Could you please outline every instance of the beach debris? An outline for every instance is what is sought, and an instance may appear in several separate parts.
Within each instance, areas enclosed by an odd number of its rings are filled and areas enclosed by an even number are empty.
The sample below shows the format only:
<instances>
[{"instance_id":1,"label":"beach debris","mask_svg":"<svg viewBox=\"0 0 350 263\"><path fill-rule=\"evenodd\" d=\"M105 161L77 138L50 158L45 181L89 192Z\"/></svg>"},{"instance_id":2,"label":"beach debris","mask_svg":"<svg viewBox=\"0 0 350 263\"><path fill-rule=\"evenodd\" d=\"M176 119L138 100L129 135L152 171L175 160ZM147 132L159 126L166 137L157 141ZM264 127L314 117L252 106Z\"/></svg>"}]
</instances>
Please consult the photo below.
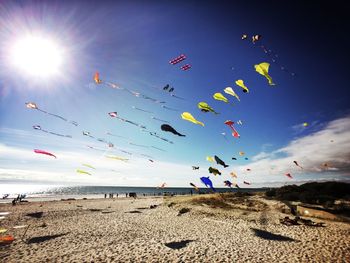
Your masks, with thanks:
<instances>
[{"instance_id":1,"label":"beach debris","mask_svg":"<svg viewBox=\"0 0 350 263\"><path fill-rule=\"evenodd\" d=\"M245 85L243 80L241 79L237 80L235 82L236 85L242 88L244 93L249 93L249 90L247 86Z\"/></svg>"},{"instance_id":2,"label":"beach debris","mask_svg":"<svg viewBox=\"0 0 350 263\"><path fill-rule=\"evenodd\" d=\"M54 239L60 237L67 235L69 233L64 233L64 234L48 235L44 236L40 236L31 238L26 241L27 244L39 243Z\"/></svg>"},{"instance_id":3,"label":"beach debris","mask_svg":"<svg viewBox=\"0 0 350 263\"><path fill-rule=\"evenodd\" d=\"M197 120L193 117L191 113L187 112L183 112L181 115L181 118L190 122L201 125L201 126L205 126L203 125L205 124Z\"/></svg>"},{"instance_id":4,"label":"beach debris","mask_svg":"<svg viewBox=\"0 0 350 263\"><path fill-rule=\"evenodd\" d=\"M239 138L240 136L236 129L235 129L233 125L234 125L234 122L230 120L228 120L223 123L225 124L231 128L232 132L232 136L236 138Z\"/></svg>"},{"instance_id":5,"label":"beach debris","mask_svg":"<svg viewBox=\"0 0 350 263\"><path fill-rule=\"evenodd\" d=\"M180 249L186 247L188 243L195 241L193 240L183 240L179 242L172 242L163 244L169 248L174 249Z\"/></svg>"},{"instance_id":6,"label":"beach debris","mask_svg":"<svg viewBox=\"0 0 350 263\"><path fill-rule=\"evenodd\" d=\"M0 234L6 233L7 231L8 230L4 228L0 228Z\"/></svg>"},{"instance_id":7,"label":"beach debris","mask_svg":"<svg viewBox=\"0 0 350 263\"><path fill-rule=\"evenodd\" d=\"M217 112L205 102L199 102L197 105L199 109L203 112L212 112L216 114L220 114Z\"/></svg>"},{"instance_id":8,"label":"beach debris","mask_svg":"<svg viewBox=\"0 0 350 263\"><path fill-rule=\"evenodd\" d=\"M71 124L75 126L78 126L78 123L75 121L70 121L63 117L62 116L51 113L50 113L39 108L36 103L32 102L29 102L25 103L27 108L30 109L32 109L37 110L41 112L49 115L60 119Z\"/></svg>"},{"instance_id":9,"label":"beach debris","mask_svg":"<svg viewBox=\"0 0 350 263\"><path fill-rule=\"evenodd\" d=\"M159 205L150 205L150 209L153 209L157 207Z\"/></svg>"},{"instance_id":10,"label":"beach debris","mask_svg":"<svg viewBox=\"0 0 350 263\"><path fill-rule=\"evenodd\" d=\"M180 215L190 212L190 209L188 208L181 208L179 211L178 216L182 216Z\"/></svg>"},{"instance_id":11,"label":"beach debris","mask_svg":"<svg viewBox=\"0 0 350 263\"><path fill-rule=\"evenodd\" d=\"M232 88L233 87L226 87L224 90L225 93L235 97L239 102L240 100L240 98L239 97Z\"/></svg>"},{"instance_id":12,"label":"beach debris","mask_svg":"<svg viewBox=\"0 0 350 263\"><path fill-rule=\"evenodd\" d=\"M208 177L201 177L200 179L203 184L207 187L210 187L215 193L215 189L214 189L212 181L209 179L209 175Z\"/></svg>"},{"instance_id":13,"label":"beach debris","mask_svg":"<svg viewBox=\"0 0 350 263\"><path fill-rule=\"evenodd\" d=\"M41 131L45 133L46 133L54 135L61 137L72 138L72 136L70 135L66 135L57 133L42 129L40 125L33 125L33 127L32 125L33 129Z\"/></svg>"},{"instance_id":14,"label":"beach debris","mask_svg":"<svg viewBox=\"0 0 350 263\"><path fill-rule=\"evenodd\" d=\"M26 214L26 216L33 217L33 218L37 218L37 219L42 217L43 216L43 212L33 212L35 213L30 213Z\"/></svg>"},{"instance_id":15,"label":"beach debris","mask_svg":"<svg viewBox=\"0 0 350 263\"><path fill-rule=\"evenodd\" d=\"M55 155L49 152L42 150L38 149L34 149L34 152L38 154L42 154L54 157L55 158L57 158Z\"/></svg>"},{"instance_id":16,"label":"beach debris","mask_svg":"<svg viewBox=\"0 0 350 263\"><path fill-rule=\"evenodd\" d=\"M0 212L0 216L5 216L10 214L12 212Z\"/></svg>"},{"instance_id":17,"label":"beach debris","mask_svg":"<svg viewBox=\"0 0 350 263\"><path fill-rule=\"evenodd\" d=\"M308 226L320 227L324 227L325 226L323 222L315 222L309 219L304 219L298 216L297 216L293 219L292 219L287 216L285 218L281 219L280 218L280 223L289 226L296 225L300 225L302 224Z\"/></svg>"},{"instance_id":18,"label":"beach debris","mask_svg":"<svg viewBox=\"0 0 350 263\"><path fill-rule=\"evenodd\" d=\"M163 124L162 126L161 124L161 130L168 132L170 132L176 135L184 137L187 135L184 135L178 132L171 126L167 124Z\"/></svg>"},{"instance_id":19,"label":"beach debris","mask_svg":"<svg viewBox=\"0 0 350 263\"><path fill-rule=\"evenodd\" d=\"M213 96L214 99L217 100L222 101L226 103L228 103L228 99L221 93L217 92L219 93L215 93Z\"/></svg>"},{"instance_id":20,"label":"beach debris","mask_svg":"<svg viewBox=\"0 0 350 263\"><path fill-rule=\"evenodd\" d=\"M15 239L12 235L6 235L4 236L0 236L0 246L7 245L11 244Z\"/></svg>"},{"instance_id":21,"label":"beach debris","mask_svg":"<svg viewBox=\"0 0 350 263\"><path fill-rule=\"evenodd\" d=\"M221 165L225 168L229 167L229 165L225 164L225 162L219 158L219 157L215 155L214 158L216 162L216 163Z\"/></svg>"},{"instance_id":22,"label":"beach debris","mask_svg":"<svg viewBox=\"0 0 350 263\"><path fill-rule=\"evenodd\" d=\"M262 75L268 80L268 84L271 85L275 85L275 83L273 83L273 81L271 77L268 73L270 64L266 62L261 63L256 65L254 65L254 67L256 71L257 72Z\"/></svg>"},{"instance_id":23,"label":"beach debris","mask_svg":"<svg viewBox=\"0 0 350 263\"><path fill-rule=\"evenodd\" d=\"M277 234L275 234L271 232L259 229L251 228L257 237L267 240L284 241L290 242L295 241L297 241L289 237Z\"/></svg>"},{"instance_id":24,"label":"beach debris","mask_svg":"<svg viewBox=\"0 0 350 263\"><path fill-rule=\"evenodd\" d=\"M198 170L199 168L199 166L192 166L193 171L194 170Z\"/></svg>"},{"instance_id":25,"label":"beach debris","mask_svg":"<svg viewBox=\"0 0 350 263\"><path fill-rule=\"evenodd\" d=\"M93 209L89 209L89 211L94 212L101 212L102 210L103 209L99 209L91 208Z\"/></svg>"},{"instance_id":26,"label":"beach debris","mask_svg":"<svg viewBox=\"0 0 350 263\"><path fill-rule=\"evenodd\" d=\"M131 211L124 212L127 213L143 213L141 211L133 210Z\"/></svg>"},{"instance_id":27,"label":"beach debris","mask_svg":"<svg viewBox=\"0 0 350 263\"><path fill-rule=\"evenodd\" d=\"M29 225L16 225L18 226L13 226L13 229L19 229L27 227Z\"/></svg>"},{"instance_id":28,"label":"beach debris","mask_svg":"<svg viewBox=\"0 0 350 263\"><path fill-rule=\"evenodd\" d=\"M211 173L215 175L219 174L220 176L221 174L221 173L218 169L211 167L208 168L209 173Z\"/></svg>"}]
</instances>

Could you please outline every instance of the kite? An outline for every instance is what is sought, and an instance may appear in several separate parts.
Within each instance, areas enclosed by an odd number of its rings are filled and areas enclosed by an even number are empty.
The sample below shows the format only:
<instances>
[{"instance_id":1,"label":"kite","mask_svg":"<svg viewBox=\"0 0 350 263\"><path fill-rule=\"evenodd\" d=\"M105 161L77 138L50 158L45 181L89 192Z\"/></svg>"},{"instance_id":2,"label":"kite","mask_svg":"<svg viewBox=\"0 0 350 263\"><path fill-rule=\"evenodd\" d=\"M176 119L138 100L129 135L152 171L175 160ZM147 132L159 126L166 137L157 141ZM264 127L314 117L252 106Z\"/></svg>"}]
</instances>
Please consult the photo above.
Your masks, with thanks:
<instances>
[{"instance_id":1,"label":"kite","mask_svg":"<svg viewBox=\"0 0 350 263\"><path fill-rule=\"evenodd\" d=\"M225 168L229 167L229 165L226 165L224 161L222 161L219 157L215 155L214 157L216 162L216 163L221 165Z\"/></svg>"},{"instance_id":2,"label":"kite","mask_svg":"<svg viewBox=\"0 0 350 263\"><path fill-rule=\"evenodd\" d=\"M181 62L186 59L186 56L183 54L181 54L181 55L169 61L170 64L175 65Z\"/></svg>"},{"instance_id":3,"label":"kite","mask_svg":"<svg viewBox=\"0 0 350 263\"><path fill-rule=\"evenodd\" d=\"M78 173L83 174L92 175L90 173L83 170L77 169L76 172Z\"/></svg>"},{"instance_id":4,"label":"kite","mask_svg":"<svg viewBox=\"0 0 350 263\"><path fill-rule=\"evenodd\" d=\"M163 87L164 92L165 91L172 92L174 91L174 89L172 86L171 89L169 84L167 84L167 85Z\"/></svg>"},{"instance_id":5,"label":"kite","mask_svg":"<svg viewBox=\"0 0 350 263\"><path fill-rule=\"evenodd\" d=\"M106 134L112 136L121 138L125 139L129 139L126 137L114 134L107 132L106 133Z\"/></svg>"},{"instance_id":6,"label":"kite","mask_svg":"<svg viewBox=\"0 0 350 263\"><path fill-rule=\"evenodd\" d=\"M233 96L236 97L237 100L240 101L240 98L239 97L231 87L226 87L224 90L225 93Z\"/></svg>"},{"instance_id":7,"label":"kite","mask_svg":"<svg viewBox=\"0 0 350 263\"><path fill-rule=\"evenodd\" d=\"M270 64L266 62L265 62L258 64L254 66L256 71L260 74L264 76L265 76L268 81L269 85L276 85L273 82L272 78L271 77L268 73Z\"/></svg>"},{"instance_id":8,"label":"kite","mask_svg":"<svg viewBox=\"0 0 350 263\"><path fill-rule=\"evenodd\" d=\"M284 174L288 177L288 178L293 179L292 175L289 173Z\"/></svg>"},{"instance_id":9,"label":"kite","mask_svg":"<svg viewBox=\"0 0 350 263\"><path fill-rule=\"evenodd\" d=\"M73 137L70 135L65 135L52 132L42 129L41 126L37 125L35 125L32 127L36 130L39 130L43 132L58 136L62 137L71 138Z\"/></svg>"},{"instance_id":10,"label":"kite","mask_svg":"<svg viewBox=\"0 0 350 263\"><path fill-rule=\"evenodd\" d=\"M246 160L248 160L248 157L243 158Z\"/></svg>"},{"instance_id":11,"label":"kite","mask_svg":"<svg viewBox=\"0 0 350 263\"><path fill-rule=\"evenodd\" d=\"M50 113L39 108L38 107L36 104L37 103L32 102L29 102L25 103L27 108L32 109L34 109L44 113L60 119L64 121L68 122L76 126L78 126L78 123L74 121L69 121L63 117L52 113Z\"/></svg>"},{"instance_id":12,"label":"kite","mask_svg":"<svg viewBox=\"0 0 350 263\"><path fill-rule=\"evenodd\" d=\"M190 64L186 64L182 66L181 67L181 68L184 72L185 71L189 70L192 66Z\"/></svg>"},{"instance_id":13,"label":"kite","mask_svg":"<svg viewBox=\"0 0 350 263\"><path fill-rule=\"evenodd\" d=\"M245 169L248 171L251 171L251 169L249 168Z\"/></svg>"},{"instance_id":14,"label":"kite","mask_svg":"<svg viewBox=\"0 0 350 263\"><path fill-rule=\"evenodd\" d=\"M129 146L130 145L146 148L149 148L149 146L145 145L136 144L131 142L129 142Z\"/></svg>"},{"instance_id":15,"label":"kite","mask_svg":"<svg viewBox=\"0 0 350 263\"><path fill-rule=\"evenodd\" d=\"M205 102L199 102L197 105L199 109L203 112L212 112L216 114L220 114L217 112L212 108Z\"/></svg>"},{"instance_id":16,"label":"kite","mask_svg":"<svg viewBox=\"0 0 350 263\"><path fill-rule=\"evenodd\" d=\"M156 188L164 188L166 185L165 181L164 183L163 183L158 187Z\"/></svg>"},{"instance_id":17,"label":"kite","mask_svg":"<svg viewBox=\"0 0 350 263\"><path fill-rule=\"evenodd\" d=\"M214 158L210 156L208 156L207 155L206 160L210 162L214 162Z\"/></svg>"},{"instance_id":18,"label":"kite","mask_svg":"<svg viewBox=\"0 0 350 263\"><path fill-rule=\"evenodd\" d=\"M119 151L125 153L129 155L132 155L132 153L121 149L119 149Z\"/></svg>"},{"instance_id":19,"label":"kite","mask_svg":"<svg viewBox=\"0 0 350 263\"><path fill-rule=\"evenodd\" d=\"M242 156L245 154L245 153L241 151L240 153L239 151L239 155Z\"/></svg>"},{"instance_id":20,"label":"kite","mask_svg":"<svg viewBox=\"0 0 350 263\"><path fill-rule=\"evenodd\" d=\"M235 83L236 85L242 88L244 93L249 93L249 90L247 86L245 86L244 81L240 79L238 80L236 80Z\"/></svg>"},{"instance_id":21,"label":"kite","mask_svg":"<svg viewBox=\"0 0 350 263\"><path fill-rule=\"evenodd\" d=\"M297 161L293 161L294 164L302 169L304 168L300 166Z\"/></svg>"},{"instance_id":22,"label":"kite","mask_svg":"<svg viewBox=\"0 0 350 263\"><path fill-rule=\"evenodd\" d=\"M192 113L187 112L183 112L181 115L182 119L189 121L193 123L198 124L202 126L204 126L204 123L201 122L195 119L191 114Z\"/></svg>"},{"instance_id":23,"label":"kite","mask_svg":"<svg viewBox=\"0 0 350 263\"><path fill-rule=\"evenodd\" d=\"M224 182L225 186L232 188L230 187L232 187L232 183L230 181L226 180Z\"/></svg>"},{"instance_id":24,"label":"kite","mask_svg":"<svg viewBox=\"0 0 350 263\"><path fill-rule=\"evenodd\" d=\"M40 154L42 154L54 157L55 158L57 158L55 155L49 152L43 150L35 149L34 148L34 152Z\"/></svg>"},{"instance_id":25,"label":"kite","mask_svg":"<svg viewBox=\"0 0 350 263\"><path fill-rule=\"evenodd\" d=\"M232 131L232 136L236 137L237 138L241 137L240 136L236 130L233 125L234 125L234 122L230 120L228 120L224 122L225 124L229 126L232 130L233 132Z\"/></svg>"},{"instance_id":26,"label":"kite","mask_svg":"<svg viewBox=\"0 0 350 263\"><path fill-rule=\"evenodd\" d=\"M232 160L237 160L237 158L236 157L232 157Z\"/></svg>"},{"instance_id":27,"label":"kite","mask_svg":"<svg viewBox=\"0 0 350 263\"><path fill-rule=\"evenodd\" d=\"M94 80L96 84L101 84L102 82L102 81L99 76L99 72L96 72L94 76Z\"/></svg>"},{"instance_id":28,"label":"kite","mask_svg":"<svg viewBox=\"0 0 350 263\"><path fill-rule=\"evenodd\" d=\"M145 154L139 154L142 156L153 159L153 157L149 155Z\"/></svg>"},{"instance_id":29,"label":"kite","mask_svg":"<svg viewBox=\"0 0 350 263\"><path fill-rule=\"evenodd\" d=\"M157 118L153 116L150 118L152 119L163 122L168 123L170 123L168 121Z\"/></svg>"},{"instance_id":30,"label":"kite","mask_svg":"<svg viewBox=\"0 0 350 263\"><path fill-rule=\"evenodd\" d=\"M262 36L260 35L253 35L252 37L252 41L254 45L255 43L256 42L260 40Z\"/></svg>"},{"instance_id":31,"label":"kite","mask_svg":"<svg viewBox=\"0 0 350 263\"><path fill-rule=\"evenodd\" d=\"M221 173L218 169L211 167L208 168L209 173L213 173L215 175L219 174L220 176L221 174Z\"/></svg>"},{"instance_id":32,"label":"kite","mask_svg":"<svg viewBox=\"0 0 350 263\"><path fill-rule=\"evenodd\" d=\"M199 188L195 185L196 184L190 183L191 186L195 188L194 189L198 192L199 192Z\"/></svg>"},{"instance_id":33,"label":"kite","mask_svg":"<svg viewBox=\"0 0 350 263\"><path fill-rule=\"evenodd\" d=\"M223 132L220 134L224 136L222 137L224 137L227 142L228 140L226 136L226 134L227 133Z\"/></svg>"},{"instance_id":34,"label":"kite","mask_svg":"<svg viewBox=\"0 0 350 263\"><path fill-rule=\"evenodd\" d=\"M224 96L222 93L215 93L213 96L214 99L217 100L222 101L226 103L228 103L228 99L225 97Z\"/></svg>"},{"instance_id":35,"label":"kite","mask_svg":"<svg viewBox=\"0 0 350 263\"><path fill-rule=\"evenodd\" d=\"M208 178L210 177L201 177L200 179L205 186L207 187L209 186L215 193L215 189L214 189L212 181Z\"/></svg>"},{"instance_id":36,"label":"kite","mask_svg":"<svg viewBox=\"0 0 350 263\"><path fill-rule=\"evenodd\" d=\"M303 124L304 127L307 127L308 125L307 121L306 123L305 121Z\"/></svg>"},{"instance_id":37,"label":"kite","mask_svg":"<svg viewBox=\"0 0 350 263\"><path fill-rule=\"evenodd\" d=\"M100 138L96 138L90 134L90 132L85 131L81 132L83 133L83 135L97 140L97 141L105 143L109 146L107 147L114 147L113 143L109 142L108 142L104 139ZM88 146L89 148L94 149L94 147Z\"/></svg>"},{"instance_id":38,"label":"kite","mask_svg":"<svg viewBox=\"0 0 350 263\"><path fill-rule=\"evenodd\" d=\"M173 111L179 111L179 110L165 106L166 105L161 105L162 108Z\"/></svg>"},{"instance_id":39,"label":"kite","mask_svg":"<svg viewBox=\"0 0 350 263\"><path fill-rule=\"evenodd\" d=\"M133 106L132 107L132 108L140 111L149 113L153 113L153 112L146 110Z\"/></svg>"},{"instance_id":40,"label":"kite","mask_svg":"<svg viewBox=\"0 0 350 263\"><path fill-rule=\"evenodd\" d=\"M148 160L153 163L154 161L155 160L149 159Z\"/></svg>"},{"instance_id":41,"label":"kite","mask_svg":"<svg viewBox=\"0 0 350 263\"><path fill-rule=\"evenodd\" d=\"M230 173L231 177L236 178L237 178L237 174L234 172L232 172Z\"/></svg>"},{"instance_id":42,"label":"kite","mask_svg":"<svg viewBox=\"0 0 350 263\"><path fill-rule=\"evenodd\" d=\"M92 169L97 169L92 166L88 164L82 164L82 165Z\"/></svg>"},{"instance_id":43,"label":"kite","mask_svg":"<svg viewBox=\"0 0 350 263\"><path fill-rule=\"evenodd\" d=\"M160 151L167 152L165 150L154 146L151 146L151 147Z\"/></svg>"},{"instance_id":44,"label":"kite","mask_svg":"<svg viewBox=\"0 0 350 263\"><path fill-rule=\"evenodd\" d=\"M108 113L110 115L110 117L119 119L120 120L124 122L126 122L133 125L137 126L143 129L146 129L146 126L142 125L139 124L129 120L121 118L122 117L117 116L117 112L112 112Z\"/></svg>"},{"instance_id":45,"label":"kite","mask_svg":"<svg viewBox=\"0 0 350 263\"><path fill-rule=\"evenodd\" d=\"M177 96L173 93L171 93L170 96L178 99L185 100L184 98Z\"/></svg>"},{"instance_id":46,"label":"kite","mask_svg":"<svg viewBox=\"0 0 350 263\"><path fill-rule=\"evenodd\" d=\"M239 119L236 123L240 125L243 125L242 121L240 120Z\"/></svg>"},{"instance_id":47,"label":"kite","mask_svg":"<svg viewBox=\"0 0 350 263\"><path fill-rule=\"evenodd\" d=\"M149 133L150 135L160 139L171 144L173 144L173 142L167 139L160 136L155 132L151 132L146 130L143 130ZM154 148L157 148L155 147L151 146Z\"/></svg>"},{"instance_id":48,"label":"kite","mask_svg":"<svg viewBox=\"0 0 350 263\"><path fill-rule=\"evenodd\" d=\"M252 184L246 181L243 181L244 184L250 185Z\"/></svg>"},{"instance_id":49,"label":"kite","mask_svg":"<svg viewBox=\"0 0 350 263\"><path fill-rule=\"evenodd\" d=\"M241 38L243 40L247 39L248 36L245 34L243 34Z\"/></svg>"},{"instance_id":50,"label":"kite","mask_svg":"<svg viewBox=\"0 0 350 263\"><path fill-rule=\"evenodd\" d=\"M104 156L107 158L123 161L126 162L130 159L128 159L116 156L110 155Z\"/></svg>"},{"instance_id":51,"label":"kite","mask_svg":"<svg viewBox=\"0 0 350 263\"><path fill-rule=\"evenodd\" d=\"M170 132L181 137L185 137L187 135L184 135L178 132L171 126L167 124L163 124L162 126L161 124L161 130L163 131Z\"/></svg>"},{"instance_id":52,"label":"kite","mask_svg":"<svg viewBox=\"0 0 350 263\"><path fill-rule=\"evenodd\" d=\"M198 170L199 168L199 166L192 166L193 171L194 170Z\"/></svg>"}]
</instances>

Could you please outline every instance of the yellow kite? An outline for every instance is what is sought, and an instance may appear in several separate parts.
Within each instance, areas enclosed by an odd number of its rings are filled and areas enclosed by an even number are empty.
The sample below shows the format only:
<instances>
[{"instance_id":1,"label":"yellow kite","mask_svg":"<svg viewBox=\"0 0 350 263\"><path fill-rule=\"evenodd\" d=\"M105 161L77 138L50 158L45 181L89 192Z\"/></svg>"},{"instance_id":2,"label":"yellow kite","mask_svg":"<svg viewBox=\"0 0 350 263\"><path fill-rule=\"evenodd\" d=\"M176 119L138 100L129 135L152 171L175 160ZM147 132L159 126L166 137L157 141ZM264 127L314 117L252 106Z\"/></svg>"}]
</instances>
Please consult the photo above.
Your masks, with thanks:
<instances>
[{"instance_id":1,"label":"yellow kite","mask_svg":"<svg viewBox=\"0 0 350 263\"><path fill-rule=\"evenodd\" d=\"M269 85L276 85L273 82L272 78L271 77L268 73L270 64L266 62L264 62L254 66L256 71L260 74L266 77L268 81Z\"/></svg>"},{"instance_id":2,"label":"yellow kite","mask_svg":"<svg viewBox=\"0 0 350 263\"><path fill-rule=\"evenodd\" d=\"M118 156L111 155L107 155L106 158L108 158L122 161L126 162L130 159L123 158Z\"/></svg>"},{"instance_id":3,"label":"yellow kite","mask_svg":"<svg viewBox=\"0 0 350 263\"><path fill-rule=\"evenodd\" d=\"M90 173L83 170L77 169L76 172L78 173L92 175Z\"/></svg>"},{"instance_id":4,"label":"yellow kite","mask_svg":"<svg viewBox=\"0 0 350 263\"><path fill-rule=\"evenodd\" d=\"M204 123L201 122L195 119L191 114L192 113L187 112L183 112L181 115L182 119L189 121L193 123L198 124L202 126L204 126Z\"/></svg>"},{"instance_id":5,"label":"yellow kite","mask_svg":"<svg viewBox=\"0 0 350 263\"><path fill-rule=\"evenodd\" d=\"M208 156L207 155L206 160L210 162L214 162L214 158L212 156Z\"/></svg>"},{"instance_id":6,"label":"yellow kite","mask_svg":"<svg viewBox=\"0 0 350 263\"><path fill-rule=\"evenodd\" d=\"M244 81L240 79L236 81L235 80L235 84L243 89L243 92L248 93L249 93L249 90L247 86L245 86Z\"/></svg>"},{"instance_id":7,"label":"yellow kite","mask_svg":"<svg viewBox=\"0 0 350 263\"><path fill-rule=\"evenodd\" d=\"M215 100L224 101L226 103L228 103L228 99L227 98L222 95L224 94L219 93L215 93L213 96L213 97Z\"/></svg>"},{"instance_id":8,"label":"yellow kite","mask_svg":"<svg viewBox=\"0 0 350 263\"><path fill-rule=\"evenodd\" d=\"M225 93L233 96L237 98L238 101L240 101L240 98L239 97L231 87L226 87L224 90Z\"/></svg>"},{"instance_id":9,"label":"yellow kite","mask_svg":"<svg viewBox=\"0 0 350 263\"><path fill-rule=\"evenodd\" d=\"M88 164L81 164L84 166L88 167L92 169L96 169L94 167Z\"/></svg>"}]
</instances>

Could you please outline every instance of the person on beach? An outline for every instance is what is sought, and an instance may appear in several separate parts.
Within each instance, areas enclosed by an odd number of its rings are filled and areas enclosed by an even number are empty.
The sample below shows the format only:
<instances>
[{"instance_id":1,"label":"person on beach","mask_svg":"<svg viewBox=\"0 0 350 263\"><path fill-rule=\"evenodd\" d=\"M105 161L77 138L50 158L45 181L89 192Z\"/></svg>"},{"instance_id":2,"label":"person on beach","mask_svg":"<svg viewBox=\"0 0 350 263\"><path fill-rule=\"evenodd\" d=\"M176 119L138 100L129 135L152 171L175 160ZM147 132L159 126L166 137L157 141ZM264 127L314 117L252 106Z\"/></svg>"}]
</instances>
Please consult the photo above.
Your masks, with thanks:
<instances>
[{"instance_id":1,"label":"person on beach","mask_svg":"<svg viewBox=\"0 0 350 263\"><path fill-rule=\"evenodd\" d=\"M128 197L128 193L126 193L126 197Z\"/></svg>"},{"instance_id":2,"label":"person on beach","mask_svg":"<svg viewBox=\"0 0 350 263\"><path fill-rule=\"evenodd\" d=\"M105 198L107 198L107 194L105 192L104 197Z\"/></svg>"}]
</instances>

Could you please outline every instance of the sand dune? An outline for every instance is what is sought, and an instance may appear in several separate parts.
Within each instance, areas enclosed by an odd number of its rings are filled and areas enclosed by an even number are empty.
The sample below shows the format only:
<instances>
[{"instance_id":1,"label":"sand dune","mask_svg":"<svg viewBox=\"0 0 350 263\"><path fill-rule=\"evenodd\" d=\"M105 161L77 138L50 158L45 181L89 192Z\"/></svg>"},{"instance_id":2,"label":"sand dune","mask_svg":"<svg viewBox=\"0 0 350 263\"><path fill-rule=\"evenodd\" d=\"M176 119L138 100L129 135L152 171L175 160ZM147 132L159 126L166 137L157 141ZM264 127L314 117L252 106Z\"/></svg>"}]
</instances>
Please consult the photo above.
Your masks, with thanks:
<instances>
[{"instance_id":1,"label":"sand dune","mask_svg":"<svg viewBox=\"0 0 350 263\"><path fill-rule=\"evenodd\" d=\"M141 199L109 199L43 202L21 204L16 206L5 204L0 206L0 211L12 212L1 222L1 227L8 229L8 233L14 235L17 239L12 245L0 248L0 262L175 262L350 262L350 225L345 223L326 221L326 227L290 226L281 225L278 220L286 215L276 209L280 204L275 201L259 200L259 209L246 209L250 205L254 207L254 201L248 201L246 208L213 208L206 204L191 204L175 198L145 198ZM12 229L17 225L30 225L23 242L21 238L25 229ZM43 216L39 219L26 216L27 213L43 211ZM159 205L150 210L150 205ZM183 213L178 213L184 207Z\"/></svg>"}]
</instances>

